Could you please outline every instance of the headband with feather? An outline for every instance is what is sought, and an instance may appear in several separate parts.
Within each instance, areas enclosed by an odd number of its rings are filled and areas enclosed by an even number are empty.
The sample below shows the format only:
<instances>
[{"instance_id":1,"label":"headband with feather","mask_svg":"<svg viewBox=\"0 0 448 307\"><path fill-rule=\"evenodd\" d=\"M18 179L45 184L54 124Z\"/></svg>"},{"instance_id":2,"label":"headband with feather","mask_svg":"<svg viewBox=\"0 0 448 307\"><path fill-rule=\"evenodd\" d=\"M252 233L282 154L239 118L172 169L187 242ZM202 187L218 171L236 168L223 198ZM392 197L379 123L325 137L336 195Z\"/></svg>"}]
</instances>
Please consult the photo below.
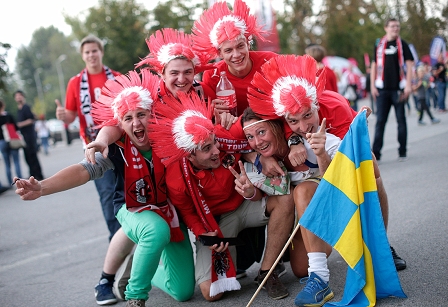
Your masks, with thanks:
<instances>
[{"instance_id":1,"label":"headband with feather","mask_svg":"<svg viewBox=\"0 0 448 307\"><path fill-rule=\"evenodd\" d=\"M212 58L217 58L219 49L224 41L230 40L231 41L241 37L245 37L249 43L252 43L253 36L257 37L261 40L266 41L262 35L264 32L261 27L257 25L257 20L255 16L250 14L250 10L246 3L241 0L235 0L233 9L233 13L228 7L226 1L220 1L216 2L207 10L205 10L199 19L195 21L192 30L194 44L193 48L199 52L204 52L211 55Z\"/></svg>"},{"instance_id":2,"label":"headband with feather","mask_svg":"<svg viewBox=\"0 0 448 307\"><path fill-rule=\"evenodd\" d=\"M212 107L207 107L205 103L196 95L192 95L178 92L178 100L170 96L165 96L162 101L157 101L154 106L155 117L150 120L148 130L151 135L152 146L157 155L161 158L163 163L167 165L184 157L196 150L201 148L204 143L214 132L214 126L211 119L213 111Z\"/></svg>"},{"instance_id":3,"label":"headband with feather","mask_svg":"<svg viewBox=\"0 0 448 307\"><path fill-rule=\"evenodd\" d=\"M119 120L130 110L135 110L139 108L151 110L153 104L158 98L159 77L153 74L148 70L141 71L141 76L135 71L130 71L125 75L116 76L114 80L108 80L103 87L100 96L96 102L92 104L92 116L99 127L108 126L113 126L117 125Z\"/></svg>"},{"instance_id":4,"label":"headband with feather","mask_svg":"<svg viewBox=\"0 0 448 307\"><path fill-rule=\"evenodd\" d=\"M212 58L206 53L194 51L192 47L192 42L191 35L185 33L171 28L165 28L157 31L146 40L147 45L150 51L150 53L135 66L140 67L144 65L148 65L150 69L161 75L163 72L165 67L171 60L181 58L191 61L194 64L195 74L199 73L212 67L208 63Z\"/></svg>"},{"instance_id":5,"label":"headband with feather","mask_svg":"<svg viewBox=\"0 0 448 307\"><path fill-rule=\"evenodd\" d=\"M318 109L318 101L324 89L325 83L325 71L318 71L316 62L311 56L279 55L262 65L261 69L262 73L258 72L254 75L251 85L248 89L248 102L253 111L264 119L276 119L284 116L288 114L295 114L300 112L305 108Z\"/></svg>"}]
</instances>

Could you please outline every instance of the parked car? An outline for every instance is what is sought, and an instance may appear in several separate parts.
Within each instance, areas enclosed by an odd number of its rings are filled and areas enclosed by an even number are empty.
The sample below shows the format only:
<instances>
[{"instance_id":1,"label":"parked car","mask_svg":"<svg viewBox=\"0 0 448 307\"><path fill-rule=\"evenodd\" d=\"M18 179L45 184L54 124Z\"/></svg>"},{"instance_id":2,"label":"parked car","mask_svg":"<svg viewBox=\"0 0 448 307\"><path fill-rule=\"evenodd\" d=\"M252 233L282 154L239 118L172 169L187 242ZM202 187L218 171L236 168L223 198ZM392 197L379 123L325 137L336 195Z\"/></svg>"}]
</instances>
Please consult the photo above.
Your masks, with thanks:
<instances>
[{"instance_id":1,"label":"parked car","mask_svg":"<svg viewBox=\"0 0 448 307\"><path fill-rule=\"evenodd\" d=\"M74 122L68 125L67 130L69 131L66 131L65 125L63 121L56 119L50 119L47 121L47 125L50 131L50 136L53 145L61 141L67 142L67 138L68 136L70 141L74 139L79 138L79 121L77 117Z\"/></svg>"}]
</instances>

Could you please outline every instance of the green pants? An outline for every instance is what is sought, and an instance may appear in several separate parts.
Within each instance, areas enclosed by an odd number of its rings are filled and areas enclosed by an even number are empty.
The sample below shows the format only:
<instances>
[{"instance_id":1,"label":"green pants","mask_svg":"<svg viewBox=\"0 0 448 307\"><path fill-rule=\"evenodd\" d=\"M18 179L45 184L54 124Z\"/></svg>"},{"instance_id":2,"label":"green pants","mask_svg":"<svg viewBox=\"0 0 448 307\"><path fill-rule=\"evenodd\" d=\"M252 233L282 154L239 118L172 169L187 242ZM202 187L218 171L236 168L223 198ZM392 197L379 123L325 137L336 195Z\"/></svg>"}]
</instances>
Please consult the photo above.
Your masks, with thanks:
<instances>
[{"instance_id":1,"label":"green pants","mask_svg":"<svg viewBox=\"0 0 448 307\"><path fill-rule=\"evenodd\" d=\"M124 204L117 214L117 218L122 226L123 231L131 240L137 244L133 258L130 278L125 293L126 299L140 299L147 300L149 292L153 285L159 288L171 296L178 301L184 301L190 299L194 292L195 285L193 252L186 227L181 224L181 227L184 234L184 240L181 242L170 242L170 229L166 221L155 212L147 210L137 213L128 212Z\"/></svg>"}]
</instances>

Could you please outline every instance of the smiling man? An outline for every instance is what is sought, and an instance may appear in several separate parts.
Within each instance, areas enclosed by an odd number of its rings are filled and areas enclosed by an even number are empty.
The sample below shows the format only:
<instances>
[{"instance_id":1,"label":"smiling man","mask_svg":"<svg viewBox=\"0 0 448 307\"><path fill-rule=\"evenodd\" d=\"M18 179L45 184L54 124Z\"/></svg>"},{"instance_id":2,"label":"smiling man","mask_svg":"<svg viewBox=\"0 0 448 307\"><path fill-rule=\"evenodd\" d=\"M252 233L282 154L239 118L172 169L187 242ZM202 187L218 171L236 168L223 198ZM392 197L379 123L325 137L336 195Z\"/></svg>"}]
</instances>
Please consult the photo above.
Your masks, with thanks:
<instances>
[{"instance_id":1,"label":"smiling man","mask_svg":"<svg viewBox=\"0 0 448 307\"><path fill-rule=\"evenodd\" d=\"M154 107L156 116L151 122L149 129L153 143L153 149L167 167L166 173L168 193L171 201L188 227L196 237L196 256L195 277L204 298L209 301L220 300L225 292L239 289L240 285L236 280L235 268L236 252L235 248L224 244L207 246L200 240L200 236L236 237L242 229L267 225L267 238L266 249L256 281L260 283L266 276L287 240L293 223L294 213L292 195L266 196L252 185L242 190L235 190L235 179L230 170L230 166L235 167L236 172L241 171L237 162L241 158L242 152L225 152L217 140L225 139L234 140L242 144L247 144L239 122L234 124L228 131L219 126L213 126L211 119L211 112L197 96L179 95L180 101L176 99L166 99L156 102ZM279 279L276 270L267 279L265 287L271 299L282 299L290 294Z\"/></svg>"},{"instance_id":2,"label":"smiling man","mask_svg":"<svg viewBox=\"0 0 448 307\"><path fill-rule=\"evenodd\" d=\"M72 123L79 116L80 130L80 135L84 147L91 142L95 140L98 132L94 127L96 125L91 114L92 104L99 98L102 88L107 80L111 79L120 74L103 65L102 59L104 54L104 49L102 41L98 37L89 35L82 39L80 49L81 55L86 67L78 74L69 80L66 93L65 108L56 98L56 117L61 120L66 124ZM98 192L103 213L109 232L109 241L117 230L121 227L114 214L113 196L115 181L115 176L111 170L105 173L103 177L94 180L97 191ZM100 283L95 287L96 299L98 304L109 303L116 300L112 292L112 283Z\"/></svg>"},{"instance_id":3,"label":"smiling man","mask_svg":"<svg viewBox=\"0 0 448 307\"><path fill-rule=\"evenodd\" d=\"M226 71L229 80L235 88L237 101L237 110L238 114L242 114L244 110L248 105L247 100L247 90L254 75L265 62L271 58L276 57L275 53L267 51L250 51L254 36L264 41L264 39L261 35L263 32L261 28L257 26L257 21L254 15L248 14L249 10L248 6L241 0L235 0L232 13L229 9L226 2L217 2L211 7L203 13L201 17L196 21L193 27L192 32L195 43L194 48L200 52L211 54L213 58L221 58L222 60L215 64L215 69L204 72L203 78L203 82L213 89L215 88L219 81L221 72ZM219 109L226 110L229 108L221 105L224 101L217 99L212 101L217 105Z\"/></svg>"}]
</instances>

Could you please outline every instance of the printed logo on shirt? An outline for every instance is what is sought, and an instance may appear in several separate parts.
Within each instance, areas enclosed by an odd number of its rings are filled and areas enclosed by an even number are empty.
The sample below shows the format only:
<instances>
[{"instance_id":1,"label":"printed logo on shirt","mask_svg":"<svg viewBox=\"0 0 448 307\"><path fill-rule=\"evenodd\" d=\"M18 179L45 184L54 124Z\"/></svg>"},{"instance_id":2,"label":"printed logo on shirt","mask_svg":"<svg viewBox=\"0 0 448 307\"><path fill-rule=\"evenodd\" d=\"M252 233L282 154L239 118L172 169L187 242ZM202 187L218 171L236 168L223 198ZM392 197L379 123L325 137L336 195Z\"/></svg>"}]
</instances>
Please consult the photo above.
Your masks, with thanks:
<instances>
[{"instance_id":1,"label":"printed logo on shirt","mask_svg":"<svg viewBox=\"0 0 448 307\"><path fill-rule=\"evenodd\" d=\"M385 54L388 55L396 54L398 52L398 48L395 46L390 46L385 50Z\"/></svg>"}]
</instances>

